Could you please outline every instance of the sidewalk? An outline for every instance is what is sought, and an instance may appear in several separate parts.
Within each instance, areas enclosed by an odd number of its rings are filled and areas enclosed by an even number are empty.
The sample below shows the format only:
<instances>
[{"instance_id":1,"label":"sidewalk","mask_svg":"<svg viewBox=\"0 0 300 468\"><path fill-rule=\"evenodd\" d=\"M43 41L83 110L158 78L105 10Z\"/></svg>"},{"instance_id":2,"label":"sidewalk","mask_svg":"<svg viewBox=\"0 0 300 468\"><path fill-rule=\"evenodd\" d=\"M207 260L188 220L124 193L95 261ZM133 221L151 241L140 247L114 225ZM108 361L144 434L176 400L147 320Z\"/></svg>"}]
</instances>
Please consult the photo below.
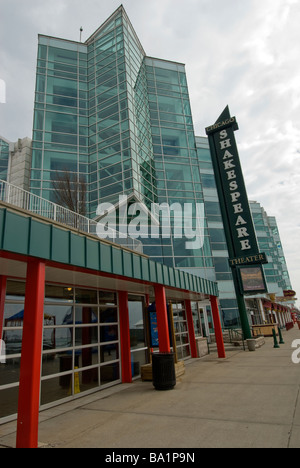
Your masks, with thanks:
<instances>
[{"instance_id":1,"label":"sidewalk","mask_svg":"<svg viewBox=\"0 0 300 468\"><path fill-rule=\"evenodd\" d=\"M285 342L279 349L273 349L273 338L267 338L265 346L252 353L238 350L229 352L225 360L218 360L216 353L199 360L191 360L186 367L186 374L180 378L175 389L167 392L156 392L151 383L136 382L129 385L121 385L52 409L40 413L40 423L39 440L45 447L70 448L176 448L209 448L213 447L256 448L300 448L300 364L293 364L291 358L293 340L300 339L300 331L296 326L293 330L283 333ZM15 447L15 422L0 427L0 447Z\"/></svg>"}]
</instances>

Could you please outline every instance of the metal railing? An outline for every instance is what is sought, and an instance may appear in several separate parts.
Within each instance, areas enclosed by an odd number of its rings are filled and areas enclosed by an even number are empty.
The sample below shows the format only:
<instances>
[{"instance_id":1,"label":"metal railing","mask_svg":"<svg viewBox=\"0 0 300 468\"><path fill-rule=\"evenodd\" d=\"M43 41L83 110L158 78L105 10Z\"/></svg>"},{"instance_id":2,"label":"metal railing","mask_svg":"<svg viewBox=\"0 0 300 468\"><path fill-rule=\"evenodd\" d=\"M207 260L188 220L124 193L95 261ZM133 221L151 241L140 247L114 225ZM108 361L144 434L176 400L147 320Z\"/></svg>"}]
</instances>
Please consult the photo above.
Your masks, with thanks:
<instances>
[{"instance_id":1,"label":"metal railing","mask_svg":"<svg viewBox=\"0 0 300 468\"><path fill-rule=\"evenodd\" d=\"M0 179L0 201L30 212L48 219L62 224L71 228L79 230L89 234L97 235L96 229L97 227L97 221L86 217L29 192ZM118 232L115 232L113 237L112 242L143 254L143 244L139 241L130 237L124 238L118 238Z\"/></svg>"},{"instance_id":2,"label":"metal railing","mask_svg":"<svg viewBox=\"0 0 300 468\"><path fill-rule=\"evenodd\" d=\"M244 350L245 352L245 341L243 331L240 329L228 329L228 332L230 343L241 342Z\"/></svg>"},{"instance_id":3,"label":"metal railing","mask_svg":"<svg viewBox=\"0 0 300 468\"><path fill-rule=\"evenodd\" d=\"M243 349L246 350L244 335L241 329L231 328L224 328L222 329L224 344L232 345L237 347L242 346ZM210 335L210 347L212 348L213 346L216 342L216 338L214 333Z\"/></svg>"}]
</instances>

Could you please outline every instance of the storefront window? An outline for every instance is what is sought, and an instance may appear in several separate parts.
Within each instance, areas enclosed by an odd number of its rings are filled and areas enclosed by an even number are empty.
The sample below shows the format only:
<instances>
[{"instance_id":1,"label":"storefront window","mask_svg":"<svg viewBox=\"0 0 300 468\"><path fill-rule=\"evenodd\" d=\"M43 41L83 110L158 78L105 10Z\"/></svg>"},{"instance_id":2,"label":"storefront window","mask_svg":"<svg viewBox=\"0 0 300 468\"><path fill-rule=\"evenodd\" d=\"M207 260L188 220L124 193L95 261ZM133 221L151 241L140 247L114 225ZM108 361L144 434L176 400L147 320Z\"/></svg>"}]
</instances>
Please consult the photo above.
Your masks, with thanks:
<instances>
[{"instance_id":1,"label":"storefront window","mask_svg":"<svg viewBox=\"0 0 300 468\"><path fill-rule=\"evenodd\" d=\"M10 416L17 412L18 398L18 390L20 374L21 349L22 345L24 307L25 283L12 281L7 281L6 298L2 327L3 326L2 336L0 338L5 344L5 353L6 351L5 361L0 361L0 418Z\"/></svg>"},{"instance_id":2,"label":"storefront window","mask_svg":"<svg viewBox=\"0 0 300 468\"><path fill-rule=\"evenodd\" d=\"M120 364L118 311L117 294L109 292L54 285L46 285L45 291L44 319L41 387L41 405L51 404L64 399L105 386L120 382ZM6 348L6 362L0 364L0 398L1 402L0 419L17 413L18 388L19 382L23 327L24 311L25 282L8 281L2 335Z\"/></svg>"},{"instance_id":3,"label":"storefront window","mask_svg":"<svg viewBox=\"0 0 300 468\"><path fill-rule=\"evenodd\" d=\"M141 366L147 363L148 349L146 341L145 314L145 307L144 298L140 296L132 296L130 294L128 299L129 311L130 333L131 351L132 373L132 378L140 376L141 370Z\"/></svg>"},{"instance_id":4,"label":"storefront window","mask_svg":"<svg viewBox=\"0 0 300 468\"><path fill-rule=\"evenodd\" d=\"M196 337L200 337L202 336L202 332L201 319L198 304L197 302L191 302L192 313L194 326L195 335Z\"/></svg>"},{"instance_id":5,"label":"storefront window","mask_svg":"<svg viewBox=\"0 0 300 468\"><path fill-rule=\"evenodd\" d=\"M175 333L177 356L179 360L186 359L184 358L190 357L190 352L189 339L188 328L184 303L180 302L173 302L172 304Z\"/></svg>"},{"instance_id":6,"label":"storefront window","mask_svg":"<svg viewBox=\"0 0 300 468\"><path fill-rule=\"evenodd\" d=\"M48 315L51 316L50 307L53 307L58 326L53 328L51 334L56 333L61 343L56 345L57 352L50 361L51 351L43 351L43 376L52 376L52 381L56 387L57 399L65 398L65 390L68 386L68 396L76 395L86 391L90 391L103 385L110 384L120 379L119 364L119 342L118 309L116 295L109 292L76 288L61 288L65 291L56 291L56 298L60 297L72 302L67 305L57 304L56 299L55 304L46 306ZM49 402L50 397L44 394L50 391L51 385L43 384L42 389L42 400ZM46 301L51 300L47 297ZM61 375L58 379L57 374ZM46 330L50 331L47 326Z\"/></svg>"}]
</instances>

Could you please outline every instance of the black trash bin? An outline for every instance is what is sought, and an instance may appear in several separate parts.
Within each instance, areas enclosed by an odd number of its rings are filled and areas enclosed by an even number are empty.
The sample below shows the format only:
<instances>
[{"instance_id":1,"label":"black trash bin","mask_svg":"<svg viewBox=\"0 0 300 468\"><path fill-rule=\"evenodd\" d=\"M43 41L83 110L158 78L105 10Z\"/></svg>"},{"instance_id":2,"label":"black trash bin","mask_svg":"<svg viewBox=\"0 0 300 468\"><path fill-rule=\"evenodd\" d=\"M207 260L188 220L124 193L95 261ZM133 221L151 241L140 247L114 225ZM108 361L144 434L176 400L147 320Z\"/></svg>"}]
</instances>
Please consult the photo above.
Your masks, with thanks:
<instances>
[{"instance_id":1,"label":"black trash bin","mask_svg":"<svg viewBox=\"0 0 300 468\"><path fill-rule=\"evenodd\" d=\"M174 353L156 353L152 355L152 366L153 384L156 390L171 390L175 387L176 383L175 364Z\"/></svg>"}]
</instances>

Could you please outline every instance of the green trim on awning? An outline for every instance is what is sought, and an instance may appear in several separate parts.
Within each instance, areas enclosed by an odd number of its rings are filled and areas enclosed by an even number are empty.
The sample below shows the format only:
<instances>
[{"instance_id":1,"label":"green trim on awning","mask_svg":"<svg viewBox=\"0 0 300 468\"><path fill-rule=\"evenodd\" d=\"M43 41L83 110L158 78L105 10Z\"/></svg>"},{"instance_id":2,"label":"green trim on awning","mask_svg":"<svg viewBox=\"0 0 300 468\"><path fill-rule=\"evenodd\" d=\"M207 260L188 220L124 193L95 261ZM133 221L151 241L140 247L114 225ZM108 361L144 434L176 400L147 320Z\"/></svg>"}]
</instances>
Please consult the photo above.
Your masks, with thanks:
<instances>
[{"instance_id":1,"label":"green trim on awning","mask_svg":"<svg viewBox=\"0 0 300 468\"><path fill-rule=\"evenodd\" d=\"M218 296L218 288L216 283L207 280L179 270L154 262L144 256L103 241L97 239L85 234L62 228L58 226L31 216L5 208L0 208L0 250L56 262L68 265L75 266L152 283L158 283L165 286L210 295Z\"/></svg>"}]
</instances>

